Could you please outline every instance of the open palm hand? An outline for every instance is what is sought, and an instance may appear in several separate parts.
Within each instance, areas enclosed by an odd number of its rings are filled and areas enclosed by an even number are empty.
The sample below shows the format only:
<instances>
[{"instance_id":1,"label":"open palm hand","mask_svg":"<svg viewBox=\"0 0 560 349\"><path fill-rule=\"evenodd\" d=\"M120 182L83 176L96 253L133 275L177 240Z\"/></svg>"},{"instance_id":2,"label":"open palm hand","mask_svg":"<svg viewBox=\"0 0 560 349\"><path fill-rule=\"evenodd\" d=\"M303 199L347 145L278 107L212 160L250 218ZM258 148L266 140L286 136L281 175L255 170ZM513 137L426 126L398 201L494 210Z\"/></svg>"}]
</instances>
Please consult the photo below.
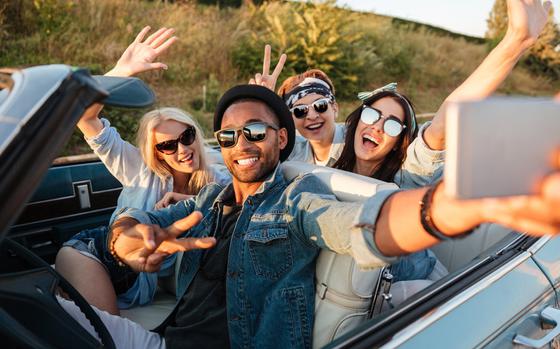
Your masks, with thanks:
<instances>
[{"instance_id":1,"label":"open palm hand","mask_svg":"<svg viewBox=\"0 0 560 349\"><path fill-rule=\"evenodd\" d=\"M118 61L114 69L110 71L107 75L129 77L146 71L167 69L167 65L163 63L154 61L172 45L178 39L173 35L175 31L173 28L161 28L152 34L144 41L144 38L151 28L146 25L124 52Z\"/></svg>"}]
</instances>

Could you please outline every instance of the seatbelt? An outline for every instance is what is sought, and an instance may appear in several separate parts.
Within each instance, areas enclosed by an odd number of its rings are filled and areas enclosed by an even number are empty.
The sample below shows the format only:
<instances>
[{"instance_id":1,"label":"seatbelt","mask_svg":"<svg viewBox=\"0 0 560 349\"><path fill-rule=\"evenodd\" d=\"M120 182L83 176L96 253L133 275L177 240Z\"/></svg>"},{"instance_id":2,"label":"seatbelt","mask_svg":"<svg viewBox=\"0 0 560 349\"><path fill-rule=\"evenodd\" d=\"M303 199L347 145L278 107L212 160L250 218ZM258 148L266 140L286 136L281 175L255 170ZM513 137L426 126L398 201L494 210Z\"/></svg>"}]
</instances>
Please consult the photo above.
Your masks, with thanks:
<instances>
[{"instance_id":1,"label":"seatbelt","mask_svg":"<svg viewBox=\"0 0 560 349\"><path fill-rule=\"evenodd\" d=\"M391 273L391 265L383 268L377 283L373 290L371 306L368 315L368 319L370 319L375 315L381 313L383 306L384 302L388 302L387 303L392 310L394 306L391 301L392 297L390 290L392 283L393 279L393 275Z\"/></svg>"}]
</instances>

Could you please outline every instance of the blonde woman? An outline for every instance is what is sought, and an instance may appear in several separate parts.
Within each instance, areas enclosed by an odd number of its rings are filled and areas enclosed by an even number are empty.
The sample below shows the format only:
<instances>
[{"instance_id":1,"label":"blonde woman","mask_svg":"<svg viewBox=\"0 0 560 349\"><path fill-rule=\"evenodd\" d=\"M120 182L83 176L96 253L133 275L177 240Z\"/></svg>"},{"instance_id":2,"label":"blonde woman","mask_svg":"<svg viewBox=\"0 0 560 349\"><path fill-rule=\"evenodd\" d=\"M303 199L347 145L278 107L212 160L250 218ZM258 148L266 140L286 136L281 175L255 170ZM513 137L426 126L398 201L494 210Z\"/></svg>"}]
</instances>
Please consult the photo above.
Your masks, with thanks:
<instances>
[{"instance_id":1,"label":"blonde woman","mask_svg":"<svg viewBox=\"0 0 560 349\"><path fill-rule=\"evenodd\" d=\"M111 127L108 120L98 117L102 106L96 105L87 110L78 123L78 128L83 132L87 142L107 168L124 185L113 217L121 208L130 207L146 210L163 207L196 194L206 184L213 181L223 184L230 182L230 177L225 167L208 164L201 130L193 117L184 111L176 108L164 108L150 111L141 119L137 137L137 147L123 140L115 128ZM108 227L101 227L81 232L65 243L57 255L56 268L92 305L116 315L119 309L149 303L152 299L157 286L157 274L142 273L137 276L126 268L110 263L105 245ZM165 68L161 63L152 63L161 47L173 41L172 30L162 28L143 42L143 38L149 29L147 26L125 52L115 67L108 75L129 76L145 70ZM160 275L165 275L172 267L174 261L171 257L165 262Z\"/></svg>"}]
</instances>

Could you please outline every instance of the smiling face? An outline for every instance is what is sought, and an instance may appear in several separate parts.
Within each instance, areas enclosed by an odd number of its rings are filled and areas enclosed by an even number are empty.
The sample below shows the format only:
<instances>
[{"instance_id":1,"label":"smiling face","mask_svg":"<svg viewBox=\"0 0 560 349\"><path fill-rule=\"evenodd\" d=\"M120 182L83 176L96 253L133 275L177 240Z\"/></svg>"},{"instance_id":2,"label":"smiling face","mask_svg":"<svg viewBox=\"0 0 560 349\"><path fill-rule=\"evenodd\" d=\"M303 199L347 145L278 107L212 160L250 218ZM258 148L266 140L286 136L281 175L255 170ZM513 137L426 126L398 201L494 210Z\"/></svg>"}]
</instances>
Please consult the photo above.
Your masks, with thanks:
<instances>
[{"instance_id":1,"label":"smiling face","mask_svg":"<svg viewBox=\"0 0 560 349\"><path fill-rule=\"evenodd\" d=\"M168 164L172 170L182 173L192 173L200 168L200 149L198 149L197 142L195 142L187 146L178 141L177 150L174 154L164 154L154 150L156 153L158 158ZM155 144L171 140L175 140L186 130L187 126L183 123L173 120L165 120L155 127L153 134ZM197 134L196 137L201 136Z\"/></svg>"},{"instance_id":2,"label":"smiling face","mask_svg":"<svg viewBox=\"0 0 560 349\"><path fill-rule=\"evenodd\" d=\"M358 168L375 167L394 149L403 133L396 137L392 137L386 134L383 130L383 119L393 115L404 123L405 117L404 111L401 105L391 97L384 97L374 102L371 106L382 112L383 117L372 125L367 125L360 120L355 131L354 143L354 147L356 158L356 165ZM371 175L367 173L359 173L362 174Z\"/></svg>"},{"instance_id":3,"label":"smiling face","mask_svg":"<svg viewBox=\"0 0 560 349\"><path fill-rule=\"evenodd\" d=\"M312 105L315 101L325 98L324 96L316 93L312 93L298 100L294 105L294 107L300 105L309 105L309 110L306 116L300 119L293 117L296 128L303 137L311 141L325 141L332 142L335 130L335 122L338 110L337 102L330 103L327 110L322 113L317 112Z\"/></svg>"},{"instance_id":4,"label":"smiling face","mask_svg":"<svg viewBox=\"0 0 560 349\"><path fill-rule=\"evenodd\" d=\"M240 132L237 136L237 142L234 146L227 148L221 148L222 155L226 166L232 175L234 180L243 183L258 183L264 181L274 170L279 161L280 150L284 148L287 144L287 132L285 128L277 130L267 127L265 139L255 143L247 141ZM279 125L276 117L266 105L257 101L242 101L231 105L225 112L222 119L221 129L238 128L253 122L263 122L273 125Z\"/></svg>"}]
</instances>

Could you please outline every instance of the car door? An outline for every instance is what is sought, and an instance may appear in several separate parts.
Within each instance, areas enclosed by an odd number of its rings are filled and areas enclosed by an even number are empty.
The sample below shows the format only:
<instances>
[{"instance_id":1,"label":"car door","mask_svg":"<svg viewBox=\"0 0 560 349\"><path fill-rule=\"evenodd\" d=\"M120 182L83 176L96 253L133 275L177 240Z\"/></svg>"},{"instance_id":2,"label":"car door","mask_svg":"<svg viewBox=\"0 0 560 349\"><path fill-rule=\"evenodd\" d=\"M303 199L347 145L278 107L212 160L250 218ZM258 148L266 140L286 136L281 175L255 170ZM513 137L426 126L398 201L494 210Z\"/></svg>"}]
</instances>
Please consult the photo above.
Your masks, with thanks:
<instances>
[{"instance_id":1,"label":"car door","mask_svg":"<svg viewBox=\"0 0 560 349\"><path fill-rule=\"evenodd\" d=\"M334 342L331 347L440 348L514 347L513 339L540 338L550 332L549 327L541 321L541 312L546 309L553 312L557 307L557 296L549 278L560 275L560 266L558 252L554 257L554 249L558 250L559 240L545 237L538 239L519 235L493 251L483 254L462 268L454 272L413 297L395 310L380 316L363 325L359 330ZM548 277L541 267L546 258L549 268Z\"/></svg>"},{"instance_id":2,"label":"car door","mask_svg":"<svg viewBox=\"0 0 560 349\"><path fill-rule=\"evenodd\" d=\"M110 173L107 168L92 154L68 161L68 159L57 159L45 175L17 221L8 232L8 237L12 238L48 262L53 264L57 252L63 243L75 234L85 229L89 229L108 224L111 215L115 208L122 185Z\"/></svg>"}]
</instances>

